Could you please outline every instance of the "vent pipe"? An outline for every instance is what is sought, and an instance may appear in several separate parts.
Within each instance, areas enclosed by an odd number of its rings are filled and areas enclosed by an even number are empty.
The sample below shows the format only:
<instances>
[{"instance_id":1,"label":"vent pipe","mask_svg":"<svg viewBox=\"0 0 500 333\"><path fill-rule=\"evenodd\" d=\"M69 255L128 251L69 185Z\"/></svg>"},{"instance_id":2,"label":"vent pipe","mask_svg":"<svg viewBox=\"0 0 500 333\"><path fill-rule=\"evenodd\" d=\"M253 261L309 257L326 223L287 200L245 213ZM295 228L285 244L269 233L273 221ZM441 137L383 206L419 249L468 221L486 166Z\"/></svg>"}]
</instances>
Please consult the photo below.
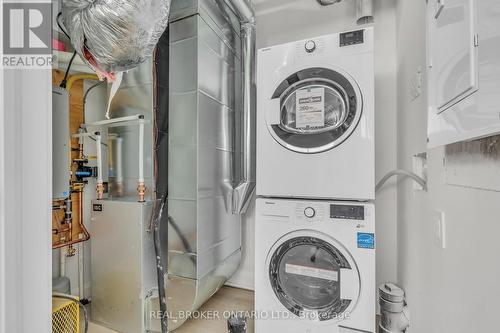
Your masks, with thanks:
<instances>
[{"instance_id":1,"label":"vent pipe","mask_svg":"<svg viewBox=\"0 0 500 333\"><path fill-rule=\"evenodd\" d=\"M255 102L256 94L255 84L256 60L255 14L253 9L248 0L226 0L231 7L233 8L241 23L242 53L242 103L243 109L242 140L242 153L243 157L240 183L236 185L233 191L233 214L244 214L255 190L255 184L256 176L255 171L256 139L255 135L256 123L256 106Z\"/></svg>"},{"instance_id":2,"label":"vent pipe","mask_svg":"<svg viewBox=\"0 0 500 333\"><path fill-rule=\"evenodd\" d=\"M355 0L356 12L356 20L358 24L363 24L368 23L372 20L373 16L373 8L374 0ZM317 0L322 6L326 6L338 3L343 0Z\"/></svg>"},{"instance_id":3,"label":"vent pipe","mask_svg":"<svg viewBox=\"0 0 500 333\"><path fill-rule=\"evenodd\" d=\"M358 24L362 24L367 23L372 20L373 16L373 0L356 0L356 19Z\"/></svg>"}]
</instances>

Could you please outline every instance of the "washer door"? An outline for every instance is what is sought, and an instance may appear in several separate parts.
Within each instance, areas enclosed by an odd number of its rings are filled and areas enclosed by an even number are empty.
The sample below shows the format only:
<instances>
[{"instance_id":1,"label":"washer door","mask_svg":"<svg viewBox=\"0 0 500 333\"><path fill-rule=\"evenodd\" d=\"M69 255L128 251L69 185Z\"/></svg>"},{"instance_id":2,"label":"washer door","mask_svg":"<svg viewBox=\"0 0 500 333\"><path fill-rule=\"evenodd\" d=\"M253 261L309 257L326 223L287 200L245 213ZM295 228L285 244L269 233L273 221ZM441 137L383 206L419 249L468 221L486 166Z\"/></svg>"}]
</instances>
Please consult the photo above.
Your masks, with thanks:
<instances>
[{"instance_id":1,"label":"washer door","mask_svg":"<svg viewBox=\"0 0 500 333\"><path fill-rule=\"evenodd\" d=\"M301 319L322 322L343 320L354 307L358 301L360 286L360 279L357 267L350 254L338 243L332 239L311 233L305 236L303 232L296 232L278 241L270 253L268 261L270 284L277 298L286 309Z\"/></svg>"},{"instance_id":2,"label":"washer door","mask_svg":"<svg viewBox=\"0 0 500 333\"><path fill-rule=\"evenodd\" d=\"M275 91L271 99L272 103L268 112L267 122L269 131L276 141L286 148L299 153L320 153L331 149L339 145L347 139L356 128L362 113L362 98L360 90L352 78L346 73L324 68L310 68L295 73L282 82Z\"/></svg>"}]
</instances>

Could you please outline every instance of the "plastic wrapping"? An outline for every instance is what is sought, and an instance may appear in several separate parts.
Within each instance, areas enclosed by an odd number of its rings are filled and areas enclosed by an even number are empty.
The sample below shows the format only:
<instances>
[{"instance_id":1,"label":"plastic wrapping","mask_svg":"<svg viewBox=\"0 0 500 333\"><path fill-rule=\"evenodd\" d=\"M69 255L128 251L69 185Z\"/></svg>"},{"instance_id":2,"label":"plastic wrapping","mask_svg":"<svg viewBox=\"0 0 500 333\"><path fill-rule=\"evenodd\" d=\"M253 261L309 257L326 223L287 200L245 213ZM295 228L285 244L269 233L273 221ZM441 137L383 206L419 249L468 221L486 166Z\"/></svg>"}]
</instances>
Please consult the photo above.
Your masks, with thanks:
<instances>
[{"instance_id":1,"label":"plastic wrapping","mask_svg":"<svg viewBox=\"0 0 500 333\"><path fill-rule=\"evenodd\" d=\"M349 102L345 96L345 92L336 87L332 87L326 83L319 81L309 81L302 85L298 85L295 89L291 90L285 99L282 104L281 117L281 128L289 133L312 134L322 133L334 130L343 125L347 117Z\"/></svg>"},{"instance_id":2,"label":"plastic wrapping","mask_svg":"<svg viewBox=\"0 0 500 333\"><path fill-rule=\"evenodd\" d=\"M170 0L65 0L62 5L63 21L75 49L82 59L102 77L113 79L112 73L124 71L134 68L152 56L155 47L159 39L167 27L170 7Z\"/></svg>"}]
</instances>

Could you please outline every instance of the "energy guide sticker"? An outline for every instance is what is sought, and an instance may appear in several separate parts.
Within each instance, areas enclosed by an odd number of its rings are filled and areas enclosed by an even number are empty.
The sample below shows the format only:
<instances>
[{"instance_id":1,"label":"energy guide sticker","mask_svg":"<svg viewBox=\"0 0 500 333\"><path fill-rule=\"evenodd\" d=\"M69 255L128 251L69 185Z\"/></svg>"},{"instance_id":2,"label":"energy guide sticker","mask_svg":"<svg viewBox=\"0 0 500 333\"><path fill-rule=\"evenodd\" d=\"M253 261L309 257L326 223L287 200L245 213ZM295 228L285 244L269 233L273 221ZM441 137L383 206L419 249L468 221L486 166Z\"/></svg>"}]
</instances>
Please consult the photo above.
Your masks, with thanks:
<instances>
[{"instance_id":1,"label":"energy guide sticker","mask_svg":"<svg viewBox=\"0 0 500 333\"><path fill-rule=\"evenodd\" d=\"M285 272L289 274L299 275L303 276L316 278L333 281L338 281L338 272L331 270L321 269L313 267L304 266L291 264L285 264Z\"/></svg>"},{"instance_id":2,"label":"energy guide sticker","mask_svg":"<svg viewBox=\"0 0 500 333\"><path fill-rule=\"evenodd\" d=\"M314 88L312 89L304 89L296 91L296 128L324 127L325 123L325 88Z\"/></svg>"}]
</instances>

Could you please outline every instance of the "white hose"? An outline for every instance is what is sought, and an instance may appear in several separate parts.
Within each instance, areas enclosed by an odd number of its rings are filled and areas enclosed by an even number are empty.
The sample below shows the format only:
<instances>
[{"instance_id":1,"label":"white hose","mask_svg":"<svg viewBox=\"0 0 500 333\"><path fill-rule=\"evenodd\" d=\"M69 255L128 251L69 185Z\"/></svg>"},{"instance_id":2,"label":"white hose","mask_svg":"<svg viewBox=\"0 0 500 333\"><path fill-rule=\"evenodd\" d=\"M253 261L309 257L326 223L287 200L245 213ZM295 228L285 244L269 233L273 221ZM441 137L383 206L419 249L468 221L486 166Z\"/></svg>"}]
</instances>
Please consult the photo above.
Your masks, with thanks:
<instances>
[{"instance_id":1,"label":"white hose","mask_svg":"<svg viewBox=\"0 0 500 333\"><path fill-rule=\"evenodd\" d=\"M427 191L427 181L414 173L405 170L399 169L390 172L383 177L377 184L375 190L377 192L379 192L386 182L392 177L397 175L411 178L412 179L420 185L421 185L424 191Z\"/></svg>"}]
</instances>

